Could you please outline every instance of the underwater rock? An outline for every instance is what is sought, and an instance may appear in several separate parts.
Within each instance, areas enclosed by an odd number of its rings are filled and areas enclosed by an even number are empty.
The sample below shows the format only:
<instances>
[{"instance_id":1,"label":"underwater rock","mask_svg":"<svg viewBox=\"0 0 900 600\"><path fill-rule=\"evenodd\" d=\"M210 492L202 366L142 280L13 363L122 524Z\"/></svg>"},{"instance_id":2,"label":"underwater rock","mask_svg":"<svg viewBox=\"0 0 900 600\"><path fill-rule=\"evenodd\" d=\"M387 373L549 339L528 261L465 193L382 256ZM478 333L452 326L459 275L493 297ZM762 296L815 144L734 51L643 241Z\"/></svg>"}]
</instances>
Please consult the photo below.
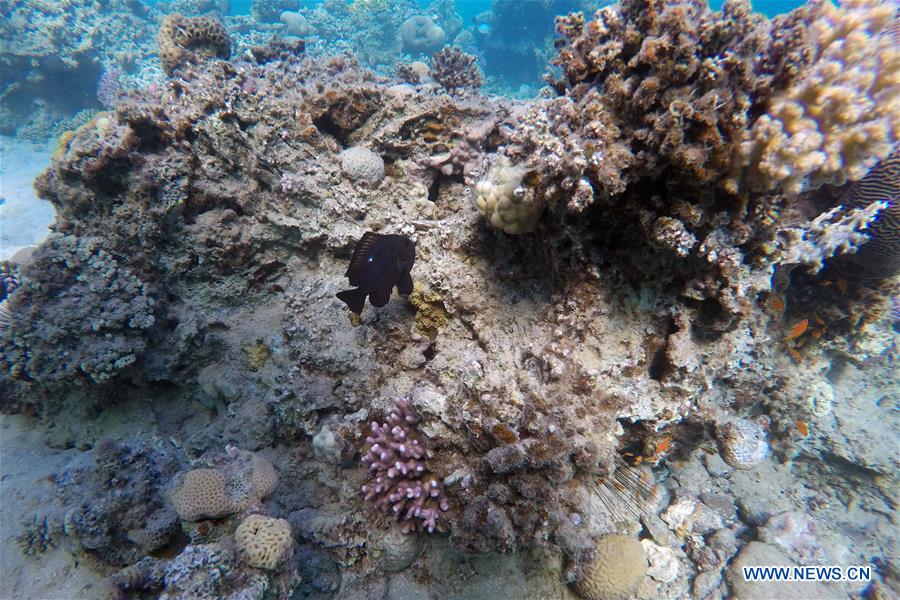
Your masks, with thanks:
<instances>
[{"instance_id":1,"label":"underwater rock","mask_svg":"<svg viewBox=\"0 0 900 600\"><path fill-rule=\"evenodd\" d=\"M370 553L377 561L379 566L385 571L391 573L402 571L412 564L425 551L425 541L424 536L416 532L403 532L400 527L393 525L388 531L374 534L369 539L368 545Z\"/></svg>"},{"instance_id":2,"label":"underwater rock","mask_svg":"<svg viewBox=\"0 0 900 600\"><path fill-rule=\"evenodd\" d=\"M771 516L759 530L759 540L780 547L793 560L801 564L822 564L825 559L824 551L817 537L817 530L814 520L804 512L790 511Z\"/></svg>"},{"instance_id":3,"label":"underwater rock","mask_svg":"<svg viewBox=\"0 0 900 600\"><path fill-rule=\"evenodd\" d=\"M279 15L279 20L286 25L286 31L288 35L302 37L309 35L312 29L307 19L301 13L290 11L284 11Z\"/></svg>"},{"instance_id":4,"label":"underwater rock","mask_svg":"<svg viewBox=\"0 0 900 600\"><path fill-rule=\"evenodd\" d=\"M816 582L756 581L745 581L742 569L749 566L795 566L793 562L776 547L756 541L752 541L742 549L738 556L728 567L727 578L734 596L739 600L763 600L771 598L790 600L805 600L810 598L835 599L843 596Z\"/></svg>"}]
</instances>

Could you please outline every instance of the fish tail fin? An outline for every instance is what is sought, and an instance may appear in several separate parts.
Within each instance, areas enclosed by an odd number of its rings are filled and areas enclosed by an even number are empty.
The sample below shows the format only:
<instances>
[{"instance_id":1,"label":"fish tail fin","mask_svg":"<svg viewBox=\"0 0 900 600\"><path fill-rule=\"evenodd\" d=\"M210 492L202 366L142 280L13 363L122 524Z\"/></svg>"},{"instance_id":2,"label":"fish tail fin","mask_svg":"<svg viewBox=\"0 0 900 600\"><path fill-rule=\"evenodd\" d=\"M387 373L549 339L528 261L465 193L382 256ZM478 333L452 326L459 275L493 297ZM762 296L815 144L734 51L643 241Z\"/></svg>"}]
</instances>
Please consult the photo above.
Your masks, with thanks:
<instances>
[{"instance_id":1,"label":"fish tail fin","mask_svg":"<svg viewBox=\"0 0 900 600\"><path fill-rule=\"evenodd\" d=\"M353 313L360 314L362 313L365 301L366 295L360 288L342 291L336 294L337 298L346 303L349 308Z\"/></svg>"}]
</instances>

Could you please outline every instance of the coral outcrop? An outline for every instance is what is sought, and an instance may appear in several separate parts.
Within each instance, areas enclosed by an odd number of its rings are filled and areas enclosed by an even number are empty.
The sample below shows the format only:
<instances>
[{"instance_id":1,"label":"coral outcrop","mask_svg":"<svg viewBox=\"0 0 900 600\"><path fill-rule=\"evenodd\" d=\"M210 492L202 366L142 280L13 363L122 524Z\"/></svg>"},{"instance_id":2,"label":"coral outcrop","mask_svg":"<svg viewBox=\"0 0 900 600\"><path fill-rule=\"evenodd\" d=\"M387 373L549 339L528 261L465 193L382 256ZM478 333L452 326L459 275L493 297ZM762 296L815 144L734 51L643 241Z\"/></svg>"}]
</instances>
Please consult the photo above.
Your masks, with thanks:
<instances>
[{"instance_id":1,"label":"coral outcrop","mask_svg":"<svg viewBox=\"0 0 900 600\"><path fill-rule=\"evenodd\" d=\"M357 147L344 150L341 154L341 165L344 172L351 180L376 185L384 178L384 161L379 155L364 147Z\"/></svg>"},{"instance_id":2,"label":"coral outcrop","mask_svg":"<svg viewBox=\"0 0 900 600\"><path fill-rule=\"evenodd\" d=\"M617 535L608 535L597 539L595 559L584 570L583 577L574 586L578 595L586 600L624 600L632 596L643 579L647 570L647 558L641 543L633 538Z\"/></svg>"},{"instance_id":3,"label":"coral outcrop","mask_svg":"<svg viewBox=\"0 0 900 600\"><path fill-rule=\"evenodd\" d=\"M157 37L160 61L164 72L169 75L186 64L200 64L212 58L229 59L231 52L231 40L226 29L219 20L213 17L186 17L177 13L166 16L162 23Z\"/></svg>"},{"instance_id":4,"label":"coral outcrop","mask_svg":"<svg viewBox=\"0 0 900 600\"><path fill-rule=\"evenodd\" d=\"M444 30L433 22L431 18L421 15L409 17L400 27L400 35L404 51L413 55L435 52L445 44L447 38Z\"/></svg>"}]
</instances>

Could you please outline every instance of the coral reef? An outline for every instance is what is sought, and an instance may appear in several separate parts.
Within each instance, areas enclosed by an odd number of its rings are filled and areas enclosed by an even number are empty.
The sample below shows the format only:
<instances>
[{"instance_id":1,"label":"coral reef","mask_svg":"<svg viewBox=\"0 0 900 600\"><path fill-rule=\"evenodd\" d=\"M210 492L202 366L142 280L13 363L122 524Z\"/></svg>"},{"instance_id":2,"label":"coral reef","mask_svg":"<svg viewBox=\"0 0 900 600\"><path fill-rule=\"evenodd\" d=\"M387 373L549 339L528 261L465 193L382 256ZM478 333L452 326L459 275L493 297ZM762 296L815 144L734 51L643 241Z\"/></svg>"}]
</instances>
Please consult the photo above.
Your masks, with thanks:
<instances>
[{"instance_id":1,"label":"coral reef","mask_svg":"<svg viewBox=\"0 0 900 600\"><path fill-rule=\"evenodd\" d=\"M766 433L760 424L746 419L735 419L726 421L718 426L717 437L720 447L721 455L725 462L738 469L753 469L769 455L769 448Z\"/></svg>"},{"instance_id":2,"label":"coral reef","mask_svg":"<svg viewBox=\"0 0 900 600\"><path fill-rule=\"evenodd\" d=\"M377 560L380 567L385 571L391 573L402 571L411 565L414 561L420 557L425 548L425 540L421 534L414 532L403 532L400 526L393 525L387 531L375 533L368 543L370 554Z\"/></svg>"},{"instance_id":3,"label":"coral reef","mask_svg":"<svg viewBox=\"0 0 900 600\"><path fill-rule=\"evenodd\" d=\"M522 185L524 171L512 165L508 159L504 157L492 167L487 177L475 186L475 203L479 211L491 225L509 234L529 233L534 231L537 227L543 208L535 199L527 187Z\"/></svg>"},{"instance_id":4,"label":"coral reef","mask_svg":"<svg viewBox=\"0 0 900 600\"><path fill-rule=\"evenodd\" d=\"M425 530L432 532L437 528L441 512L449 510L449 502L438 479L428 471L425 460L434 456L422 444L413 426L419 421L409 403L404 400L398 400L394 411L381 424L374 420L371 424L371 435L365 439L369 447L362 459L370 474L371 482L362 487L366 499L373 501L376 507L394 515L403 533Z\"/></svg>"},{"instance_id":5,"label":"coral reef","mask_svg":"<svg viewBox=\"0 0 900 600\"><path fill-rule=\"evenodd\" d=\"M87 378L96 382L106 381L136 361L146 346L145 330L154 324L152 288L112 254L102 238L55 235L46 241L34 254L29 264L24 267L22 284L8 300L12 325L2 340L4 369L13 376L39 382L70 381L74 378ZM40 272L39 279L28 275Z\"/></svg>"},{"instance_id":6,"label":"coral reef","mask_svg":"<svg viewBox=\"0 0 900 600\"><path fill-rule=\"evenodd\" d=\"M452 94L456 94L480 88L483 83L483 79L477 67L475 57L465 53L457 47L441 49L432 56L431 76L436 81L446 90Z\"/></svg>"},{"instance_id":7,"label":"coral reef","mask_svg":"<svg viewBox=\"0 0 900 600\"><path fill-rule=\"evenodd\" d=\"M296 11L300 4L299 0L253 0L251 7L251 12L254 18L261 23L273 22L278 22L284 11Z\"/></svg>"},{"instance_id":8,"label":"coral reef","mask_svg":"<svg viewBox=\"0 0 900 600\"><path fill-rule=\"evenodd\" d=\"M164 72L171 76L176 70L187 64L200 64L212 58L229 59L231 52L231 40L227 31L220 21L212 17L188 17L175 13L166 16L162 23L157 37L160 61Z\"/></svg>"}]
</instances>

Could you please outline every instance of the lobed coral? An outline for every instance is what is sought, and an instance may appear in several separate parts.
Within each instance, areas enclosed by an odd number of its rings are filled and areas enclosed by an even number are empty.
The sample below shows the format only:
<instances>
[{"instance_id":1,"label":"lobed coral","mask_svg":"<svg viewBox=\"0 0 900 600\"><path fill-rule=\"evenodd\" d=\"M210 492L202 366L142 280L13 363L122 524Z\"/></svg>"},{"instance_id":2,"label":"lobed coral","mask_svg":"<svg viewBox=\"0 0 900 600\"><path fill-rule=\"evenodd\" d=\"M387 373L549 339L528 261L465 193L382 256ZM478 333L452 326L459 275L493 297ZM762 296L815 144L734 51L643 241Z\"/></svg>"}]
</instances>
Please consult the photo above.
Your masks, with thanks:
<instances>
[{"instance_id":1,"label":"lobed coral","mask_svg":"<svg viewBox=\"0 0 900 600\"><path fill-rule=\"evenodd\" d=\"M886 30L896 17L896 6L876 0L854 0L842 2L839 7L826 1L815 5L809 24L809 32L815 53L805 75L769 100L765 112L752 126L742 147L743 161L748 166L750 183L757 189L769 190L779 186L789 193L798 193L825 185L839 185L860 179L881 159L887 157L900 134L900 51L895 40Z\"/></svg>"},{"instance_id":2,"label":"lobed coral","mask_svg":"<svg viewBox=\"0 0 900 600\"><path fill-rule=\"evenodd\" d=\"M445 31L426 16L418 15L409 18L400 25L400 35L404 51L412 55L434 52L443 46L446 41Z\"/></svg>"},{"instance_id":3,"label":"lobed coral","mask_svg":"<svg viewBox=\"0 0 900 600\"><path fill-rule=\"evenodd\" d=\"M187 64L200 64L213 58L228 59L231 53L231 40L226 29L219 20L212 17L187 17L174 12L163 19L157 38L160 60L164 72L170 76L178 69Z\"/></svg>"},{"instance_id":4,"label":"lobed coral","mask_svg":"<svg viewBox=\"0 0 900 600\"><path fill-rule=\"evenodd\" d=\"M376 507L393 515L404 533L425 530L432 532L437 528L440 513L449 509L449 499L444 495L442 483L427 470L426 459L434 457L432 453L424 447L414 427L419 420L406 400L397 400L395 411L390 414L383 423L371 422L371 435L365 439L369 447L362 460L369 472L370 480L362 489L366 499L374 502Z\"/></svg>"},{"instance_id":5,"label":"lobed coral","mask_svg":"<svg viewBox=\"0 0 900 600\"><path fill-rule=\"evenodd\" d=\"M251 566L268 570L274 570L285 564L293 555L293 538L290 524L285 520L255 514L249 516L242 521L235 531L234 537L240 553Z\"/></svg>"},{"instance_id":6,"label":"lobed coral","mask_svg":"<svg viewBox=\"0 0 900 600\"><path fill-rule=\"evenodd\" d=\"M523 184L524 170L513 165L506 157L502 157L490 170L486 178L476 184L474 188L474 201L479 211L491 225L509 234L531 233L536 229L544 207L536 201L533 190Z\"/></svg>"}]
</instances>

